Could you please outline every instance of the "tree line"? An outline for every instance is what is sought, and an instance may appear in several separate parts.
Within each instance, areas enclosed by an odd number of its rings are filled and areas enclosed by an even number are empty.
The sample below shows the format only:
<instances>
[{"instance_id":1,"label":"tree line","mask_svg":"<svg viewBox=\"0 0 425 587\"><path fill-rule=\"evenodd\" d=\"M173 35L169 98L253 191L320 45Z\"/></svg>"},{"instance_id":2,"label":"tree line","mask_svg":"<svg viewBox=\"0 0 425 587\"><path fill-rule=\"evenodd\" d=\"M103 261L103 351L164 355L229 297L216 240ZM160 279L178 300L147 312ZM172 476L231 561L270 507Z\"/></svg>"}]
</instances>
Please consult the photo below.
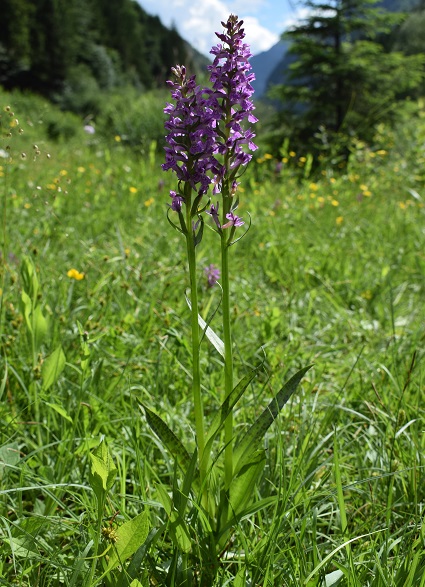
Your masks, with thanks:
<instances>
[{"instance_id":1,"label":"tree line","mask_svg":"<svg viewBox=\"0 0 425 587\"><path fill-rule=\"evenodd\" d=\"M130 84L145 91L163 84L174 64L184 62L193 69L197 70L204 59L180 37L175 29L169 29L162 25L158 17L147 14L135 0L0 0L1 14L0 39L0 84L7 89L16 88L28 89L63 102L65 107L71 105L78 92L93 95L97 92Z\"/></svg>"}]
</instances>

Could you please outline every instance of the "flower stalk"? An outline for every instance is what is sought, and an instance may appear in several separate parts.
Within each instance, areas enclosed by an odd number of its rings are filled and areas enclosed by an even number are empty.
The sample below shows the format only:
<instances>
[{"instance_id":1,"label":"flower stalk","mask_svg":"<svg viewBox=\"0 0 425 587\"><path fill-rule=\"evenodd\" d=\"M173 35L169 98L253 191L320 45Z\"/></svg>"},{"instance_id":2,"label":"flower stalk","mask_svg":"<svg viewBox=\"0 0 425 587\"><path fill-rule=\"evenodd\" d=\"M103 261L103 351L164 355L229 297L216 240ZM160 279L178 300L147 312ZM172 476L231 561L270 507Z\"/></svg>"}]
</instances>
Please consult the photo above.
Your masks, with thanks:
<instances>
[{"instance_id":1,"label":"flower stalk","mask_svg":"<svg viewBox=\"0 0 425 587\"><path fill-rule=\"evenodd\" d=\"M210 51L216 57L209 68L211 87L203 88L197 86L195 76L188 78L184 66L176 66L173 70L176 82L168 82L175 103L168 103L164 111L170 117L164 125L168 131L164 170L172 170L178 177L178 190L170 193L172 199L171 210L179 214L180 229L176 223L176 228L185 235L190 281L193 384L192 388L201 485L204 486L209 455L204 456L205 444L205 425L200 380L200 341L198 319L198 305L196 271L196 246L201 242L203 223L202 212L207 211L220 238L222 297L222 321L224 352L224 388L222 402L226 402L233 389L233 361L230 290L229 251L236 229L245 223L235 213L238 203L236 195L241 168L249 162L252 156L247 150L253 151L258 147L251 141L255 135L249 128L244 128L244 122L254 123L258 120L251 114L254 107L250 98L253 92L251 82L254 78L248 60L251 55L248 45L243 43L244 35L243 22L232 14L226 22L222 22L225 33L215 33L221 42ZM233 415L231 410L224 422L224 489L228 493L233 477ZM218 210L219 204L209 206L201 203L211 185L213 196L221 194L221 218ZM202 224L197 233L198 222Z\"/></svg>"}]
</instances>

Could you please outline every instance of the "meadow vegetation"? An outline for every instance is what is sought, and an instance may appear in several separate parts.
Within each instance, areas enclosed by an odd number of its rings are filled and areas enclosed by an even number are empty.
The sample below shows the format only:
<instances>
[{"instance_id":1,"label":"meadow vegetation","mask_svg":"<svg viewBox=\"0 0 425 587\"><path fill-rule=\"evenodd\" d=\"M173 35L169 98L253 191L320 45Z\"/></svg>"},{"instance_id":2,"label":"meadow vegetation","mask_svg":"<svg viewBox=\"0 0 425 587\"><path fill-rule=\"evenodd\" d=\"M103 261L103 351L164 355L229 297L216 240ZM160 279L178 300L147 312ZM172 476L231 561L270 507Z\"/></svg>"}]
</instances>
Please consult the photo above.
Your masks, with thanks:
<instances>
[{"instance_id":1,"label":"meadow vegetation","mask_svg":"<svg viewBox=\"0 0 425 587\"><path fill-rule=\"evenodd\" d=\"M147 424L140 402L159 414L178 436L194 444L190 373L190 320L185 294L187 276L183 241L167 222L166 211L174 179L161 171L164 97L160 93L144 96L127 110L111 105L88 135L82 121L31 95L0 92L0 183L2 231L0 341L0 586L117 586L181 585L173 552L175 528L163 487L172 487L176 499L176 466ZM242 179L239 212L253 223L231 260L231 311L235 344L235 381L263 361L263 367L238 406L236 431L239 435L267 404L277 386L303 366L314 364L264 440L268 458L256 496L263 507L248 512L232 530L214 585L404 587L425 587L424 362L425 322L425 106L413 103L406 105L401 124L394 129L378 124L372 143L352 140L347 161L300 156L285 142L277 158L263 142ZM205 338L200 351L206 418L219 402L223 385L220 357ZM219 304L219 289L208 285L201 267L199 297L204 318ZM187 521L190 538L187 554L202 561L202 537L192 515ZM202 267L219 262L211 256L213 232L206 230L198 253ZM104 494L99 498L90 452L104 464ZM211 326L220 334L220 322L214 317ZM197 585L198 569L193 569L192 585ZM94 544L100 553L94 564Z\"/></svg>"}]
</instances>

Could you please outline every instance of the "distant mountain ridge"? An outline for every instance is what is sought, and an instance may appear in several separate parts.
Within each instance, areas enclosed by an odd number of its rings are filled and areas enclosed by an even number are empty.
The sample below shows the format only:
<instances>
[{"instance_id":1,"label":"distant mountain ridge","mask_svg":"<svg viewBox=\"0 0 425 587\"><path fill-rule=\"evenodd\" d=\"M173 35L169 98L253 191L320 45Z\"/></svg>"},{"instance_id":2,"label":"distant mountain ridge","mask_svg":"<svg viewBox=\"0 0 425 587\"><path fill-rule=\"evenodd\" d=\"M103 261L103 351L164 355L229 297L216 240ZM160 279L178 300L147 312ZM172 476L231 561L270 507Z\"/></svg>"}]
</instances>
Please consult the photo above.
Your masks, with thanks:
<instances>
[{"instance_id":1,"label":"distant mountain ridge","mask_svg":"<svg viewBox=\"0 0 425 587\"><path fill-rule=\"evenodd\" d=\"M280 41L270 48L270 49L252 57L250 61L253 70L255 74L256 78L252 85L253 85L255 92L255 97L260 97L265 94L269 85L271 75L279 64L282 63L290 45L288 41L279 40Z\"/></svg>"}]
</instances>

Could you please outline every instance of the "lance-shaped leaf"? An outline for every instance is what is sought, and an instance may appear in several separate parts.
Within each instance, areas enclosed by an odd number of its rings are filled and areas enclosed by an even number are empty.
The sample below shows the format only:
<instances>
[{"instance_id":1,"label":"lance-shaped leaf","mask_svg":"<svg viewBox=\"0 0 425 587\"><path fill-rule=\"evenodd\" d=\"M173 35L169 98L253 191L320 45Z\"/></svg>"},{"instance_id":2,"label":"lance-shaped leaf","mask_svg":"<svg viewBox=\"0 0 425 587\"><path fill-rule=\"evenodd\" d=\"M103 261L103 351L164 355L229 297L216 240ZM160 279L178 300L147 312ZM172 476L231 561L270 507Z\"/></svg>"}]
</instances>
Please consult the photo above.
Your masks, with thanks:
<instances>
[{"instance_id":1,"label":"lance-shaped leaf","mask_svg":"<svg viewBox=\"0 0 425 587\"><path fill-rule=\"evenodd\" d=\"M236 447L234 454L235 469L236 473L249 461L251 453L258 449L258 444L278 415L282 408L287 402L295 391L303 376L311 368L311 364L299 371L290 379L285 384L245 434Z\"/></svg>"},{"instance_id":2,"label":"lance-shaped leaf","mask_svg":"<svg viewBox=\"0 0 425 587\"><path fill-rule=\"evenodd\" d=\"M238 516L243 510L247 504L253 500L255 487L264 467L266 459L264 448L251 453L249 460L243 464L238 473L232 480L229 490L229 499L230 509L234 516Z\"/></svg>"},{"instance_id":3,"label":"lance-shaped leaf","mask_svg":"<svg viewBox=\"0 0 425 587\"><path fill-rule=\"evenodd\" d=\"M156 414L143 405L142 406L145 412L147 421L150 427L159 438L172 456L176 459L177 463L184 473L188 472L191 462L191 456L179 439L163 420Z\"/></svg>"}]
</instances>

